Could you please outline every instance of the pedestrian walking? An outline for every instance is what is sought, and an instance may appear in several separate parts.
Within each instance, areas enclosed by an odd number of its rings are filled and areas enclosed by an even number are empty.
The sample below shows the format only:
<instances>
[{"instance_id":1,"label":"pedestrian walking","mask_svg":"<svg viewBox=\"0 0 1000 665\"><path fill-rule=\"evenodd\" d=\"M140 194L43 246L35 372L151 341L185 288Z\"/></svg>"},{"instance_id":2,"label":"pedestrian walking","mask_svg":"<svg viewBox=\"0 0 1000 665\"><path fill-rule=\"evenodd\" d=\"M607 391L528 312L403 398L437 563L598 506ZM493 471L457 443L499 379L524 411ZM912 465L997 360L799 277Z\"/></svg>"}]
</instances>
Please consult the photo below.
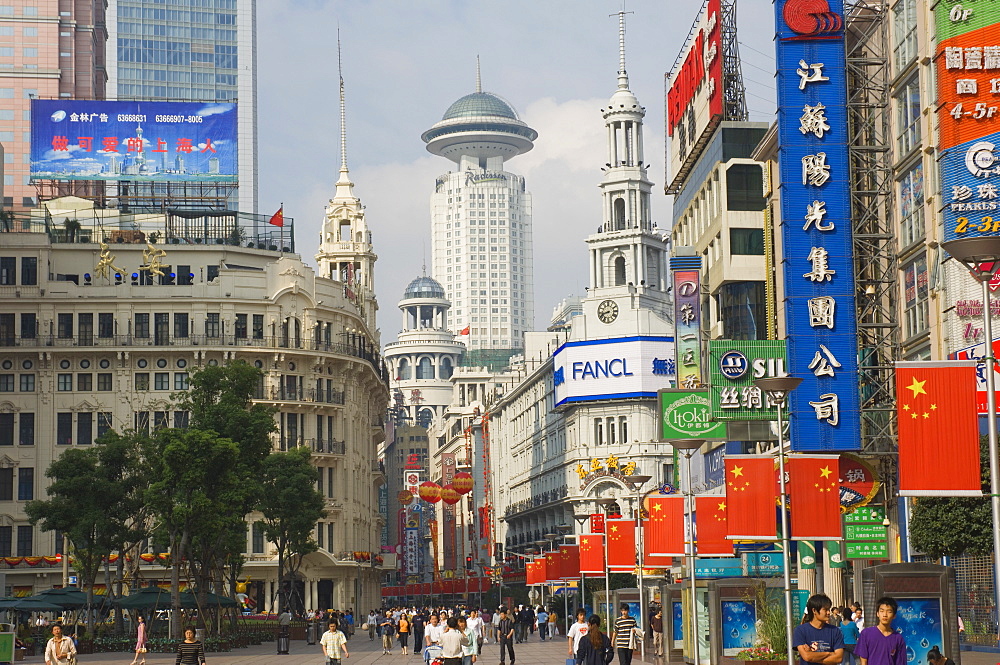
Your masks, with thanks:
<instances>
[{"instance_id":1,"label":"pedestrian walking","mask_svg":"<svg viewBox=\"0 0 1000 665\"><path fill-rule=\"evenodd\" d=\"M497 627L497 639L500 650L500 664L503 665L505 661L505 650L510 653L510 665L514 665L515 661L514 642L515 624L514 620L509 617L506 608L501 606L498 611L500 618Z\"/></svg>"},{"instance_id":2,"label":"pedestrian walking","mask_svg":"<svg viewBox=\"0 0 1000 665\"><path fill-rule=\"evenodd\" d=\"M570 628L567 634L568 640L568 657L575 658L578 652L580 643L582 639L589 631L589 624L586 617L586 612L583 608L579 608L576 614L576 621Z\"/></svg>"},{"instance_id":3,"label":"pedestrian walking","mask_svg":"<svg viewBox=\"0 0 1000 665\"><path fill-rule=\"evenodd\" d=\"M68 665L71 661L75 661L77 653L73 640L69 637L63 635L62 626L57 623L51 627L52 636L48 641L45 648L45 665Z\"/></svg>"},{"instance_id":4,"label":"pedestrian walking","mask_svg":"<svg viewBox=\"0 0 1000 665\"><path fill-rule=\"evenodd\" d=\"M653 650L655 656L663 656L663 624L662 609L658 608L657 609L650 620L650 627L652 631L653 641Z\"/></svg>"},{"instance_id":5,"label":"pedestrian walking","mask_svg":"<svg viewBox=\"0 0 1000 665\"><path fill-rule=\"evenodd\" d=\"M137 628L137 641L135 647L135 656L131 665L145 665L145 655L147 651L146 645L147 637L147 632L144 618L141 614L136 616Z\"/></svg>"},{"instance_id":6,"label":"pedestrian walking","mask_svg":"<svg viewBox=\"0 0 1000 665\"><path fill-rule=\"evenodd\" d=\"M185 639L178 644L176 661L174 665L202 665L206 662L204 648L202 643L195 639L195 629L190 627L184 630Z\"/></svg>"},{"instance_id":7,"label":"pedestrian walking","mask_svg":"<svg viewBox=\"0 0 1000 665\"><path fill-rule=\"evenodd\" d=\"M805 621L794 629L792 646L797 650L802 662L830 664L841 663L844 653L844 643L843 634L839 627L830 624L832 601L824 594L814 594L807 600Z\"/></svg>"},{"instance_id":8,"label":"pedestrian walking","mask_svg":"<svg viewBox=\"0 0 1000 665\"><path fill-rule=\"evenodd\" d=\"M380 619L379 626L379 631L382 638L383 650L383 654L391 654L391 651L396 628L392 618L392 612L386 611L384 617Z\"/></svg>"},{"instance_id":9,"label":"pedestrian walking","mask_svg":"<svg viewBox=\"0 0 1000 665\"><path fill-rule=\"evenodd\" d=\"M379 617L375 610L371 610L367 618L367 623L366 623L370 638L370 641L374 641L377 631L377 625Z\"/></svg>"},{"instance_id":10,"label":"pedestrian walking","mask_svg":"<svg viewBox=\"0 0 1000 665\"><path fill-rule=\"evenodd\" d=\"M576 665L607 665L614 659L614 651L611 640L600 630L601 618L595 614L588 619L588 629L585 637L580 641L580 645L575 658Z\"/></svg>"},{"instance_id":11,"label":"pedestrian walking","mask_svg":"<svg viewBox=\"0 0 1000 665\"><path fill-rule=\"evenodd\" d=\"M413 636L414 652L419 653L422 649L424 644L425 623L423 613L419 611L413 615L411 623L411 629Z\"/></svg>"},{"instance_id":12,"label":"pedestrian walking","mask_svg":"<svg viewBox=\"0 0 1000 665\"><path fill-rule=\"evenodd\" d=\"M397 628L398 636L398 641L401 648L401 655L407 655L411 625L407 614L401 614Z\"/></svg>"},{"instance_id":13,"label":"pedestrian walking","mask_svg":"<svg viewBox=\"0 0 1000 665\"><path fill-rule=\"evenodd\" d=\"M466 636L459 628L459 621L458 617L452 616L447 619L446 626L441 638L442 656L444 660L444 665L462 665L463 659L463 647L468 646L468 640Z\"/></svg>"},{"instance_id":14,"label":"pedestrian walking","mask_svg":"<svg viewBox=\"0 0 1000 665\"><path fill-rule=\"evenodd\" d=\"M855 622L850 619L848 608L843 608L839 615L839 625L842 635L844 643L844 659L841 661L846 665L855 665L856 661L855 650L860 632Z\"/></svg>"},{"instance_id":15,"label":"pedestrian walking","mask_svg":"<svg viewBox=\"0 0 1000 665\"><path fill-rule=\"evenodd\" d=\"M620 606L620 615L615 621L613 634L611 639L615 647L620 665L631 665L633 654L636 644L638 630L635 618L629 615L629 605L623 602Z\"/></svg>"},{"instance_id":16,"label":"pedestrian walking","mask_svg":"<svg viewBox=\"0 0 1000 665\"><path fill-rule=\"evenodd\" d=\"M545 641L548 633L548 614L542 606L536 614L536 618L538 630L541 641Z\"/></svg>"},{"instance_id":17,"label":"pedestrian walking","mask_svg":"<svg viewBox=\"0 0 1000 665\"><path fill-rule=\"evenodd\" d=\"M904 636L892 629L892 622L898 610L898 605L892 597L882 597L876 603L876 609L877 625L866 628L860 633L855 653L860 660L861 665L906 665L906 644Z\"/></svg>"},{"instance_id":18,"label":"pedestrian walking","mask_svg":"<svg viewBox=\"0 0 1000 665\"><path fill-rule=\"evenodd\" d=\"M320 638L320 646L326 660L326 665L338 665L341 661L341 652L345 658L349 658L349 654L347 646L347 638L340 629L337 622L329 622L328 629Z\"/></svg>"}]
</instances>

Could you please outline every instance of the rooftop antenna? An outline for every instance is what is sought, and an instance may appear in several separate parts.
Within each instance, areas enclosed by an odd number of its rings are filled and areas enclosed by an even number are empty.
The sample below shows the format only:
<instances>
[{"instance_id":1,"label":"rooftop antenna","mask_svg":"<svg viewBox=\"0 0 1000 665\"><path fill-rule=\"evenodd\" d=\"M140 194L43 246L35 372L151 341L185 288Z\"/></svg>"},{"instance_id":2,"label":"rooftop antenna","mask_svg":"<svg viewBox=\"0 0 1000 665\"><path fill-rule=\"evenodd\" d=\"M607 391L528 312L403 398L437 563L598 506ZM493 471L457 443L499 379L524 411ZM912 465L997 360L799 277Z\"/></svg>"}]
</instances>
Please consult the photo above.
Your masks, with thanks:
<instances>
[{"instance_id":1,"label":"rooftop antenna","mask_svg":"<svg viewBox=\"0 0 1000 665\"><path fill-rule=\"evenodd\" d=\"M477 53L476 60L477 58L476 73L476 93L481 93L482 91L481 77L480 62L480 58Z\"/></svg>"},{"instance_id":2,"label":"rooftop antenna","mask_svg":"<svg viewBox=\"0 0 1000 665\"><path fill-rule=\"evenodd\" d=\"M346 131L345 94L345 89L342 68L342 61L340 31L338 23L338 62L339 84L340 118L341 140L341 165L344 170L347 166Z\"/></svg>"},{"instance_id":3,"label":"rooftop antenna","mask_svg":"<svg viewBox=\"0 0 1000 665\"><path fill-rule=\"evenodd\" d=\"M625 11L625 0L622 0L622 9L616 14L619 18L619 58L618 83L620 89L628 89L628 79L626 70L625 45L625 36L626 30L625 15L633 13ZM615 17L615 14L610 15Z\"/></svg>"},{"instance_id":4,"label":"rooftop antenna","mask_svg":"<svg viewBox=\"0 0 1000 665\"><path fill-rule=\"evenodd\" d=\"M355 198L353 192L353 186L348 173L347 158L346 133L345 88L342 70L342 61L340 32L338 23L338 63L339 85L341 145L341 164L338 179L336 185L336 198Z\"/></svg>"}]
</instances>

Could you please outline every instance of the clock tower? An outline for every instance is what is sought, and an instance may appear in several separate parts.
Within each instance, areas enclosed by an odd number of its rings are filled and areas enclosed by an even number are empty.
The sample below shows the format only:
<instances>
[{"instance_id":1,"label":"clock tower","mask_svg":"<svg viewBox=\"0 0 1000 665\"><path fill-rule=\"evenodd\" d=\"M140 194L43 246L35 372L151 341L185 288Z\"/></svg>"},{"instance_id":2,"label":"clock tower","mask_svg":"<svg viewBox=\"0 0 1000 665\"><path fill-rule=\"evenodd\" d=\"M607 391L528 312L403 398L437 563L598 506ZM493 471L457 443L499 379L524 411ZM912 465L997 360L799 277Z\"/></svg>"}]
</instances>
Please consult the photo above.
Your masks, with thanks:
<instances>
[{"instance_id":1,"label":"clock tower","mask_svg":"<svg viewBox=\"0 0 1000 665\"><path fill-rule=\"evenodd\" d=\"M669 234L653 225L650 206L652 184L647 175L648 164L644 161L642 127L645 110L630 89L625 64L625 12L619 12L619 64L617 89L602 112L605 123L608 147L602 183L602 219L597 231L586 239L590 256L590 283L584 305L586 337L593 338L663 332L663 322L670 322L670 297L667 290L669 274L666 268Z\"/></svg>"}]
</instances>

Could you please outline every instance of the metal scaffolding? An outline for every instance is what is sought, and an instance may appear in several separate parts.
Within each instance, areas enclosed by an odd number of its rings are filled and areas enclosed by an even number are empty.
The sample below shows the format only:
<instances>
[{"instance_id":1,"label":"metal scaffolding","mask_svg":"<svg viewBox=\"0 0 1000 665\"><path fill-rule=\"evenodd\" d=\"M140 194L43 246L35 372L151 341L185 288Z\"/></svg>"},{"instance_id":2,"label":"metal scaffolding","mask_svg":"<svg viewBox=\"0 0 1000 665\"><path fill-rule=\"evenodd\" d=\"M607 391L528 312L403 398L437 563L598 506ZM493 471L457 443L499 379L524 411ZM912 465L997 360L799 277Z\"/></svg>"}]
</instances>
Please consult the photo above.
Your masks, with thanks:
<instances>
[{"instance_id":1,"label":"metal scaffolding","mask_svg":"<svg viewBox=\"0 0 1000 665\"><path fill-rule=\"evenodd\" d=\"M749 118L746 103L746 94L742 76L738 46L736 8L737 0L721 0L722 82L723 86L723 114L725 120L738 121L745 121Z\"/></svg>"},{"instance_id":2,"label":"metal scaffolding","mask_svg":"<svg viewBox=\"0 0 1000 665\"><path fill-rule=\"evenodd\" d=\"M901 358L898 313L898 262L893 210L893 184L890 123L890 50L888 40L888 4L886 0L849 0L846 4L846 63L848 82L848 120L853 236L859 351L862 452L869 454L892 453L896 444L896 404L894 362Z\"/></svg>"}]
</instances>

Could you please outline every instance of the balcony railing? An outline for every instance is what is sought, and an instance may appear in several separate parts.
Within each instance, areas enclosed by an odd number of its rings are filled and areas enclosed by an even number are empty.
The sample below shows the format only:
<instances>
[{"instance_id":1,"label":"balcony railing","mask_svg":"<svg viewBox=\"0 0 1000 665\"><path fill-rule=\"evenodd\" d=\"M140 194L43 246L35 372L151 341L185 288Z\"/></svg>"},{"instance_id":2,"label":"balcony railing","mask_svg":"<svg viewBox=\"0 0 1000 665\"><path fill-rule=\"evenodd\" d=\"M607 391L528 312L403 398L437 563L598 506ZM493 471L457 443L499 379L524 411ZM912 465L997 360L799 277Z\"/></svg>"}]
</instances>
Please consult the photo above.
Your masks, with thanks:
<instances>
[{"instance_id":1,"label":"balcony railing","mask_svg":"<svg viewBox=\"0 0 1000 665\"><path fill-rule=\"evenodd\" d=\"M173 346L240 347L318 351L356 357L368 361L384 381L388 382L388 372L379 353L369 351L354 344L289 338L281 336L266 336L254 337L238 336L231 333L210 335L206 334L179 336L162 333L151 332L144 335L103 335L92 333L76 333L71 335L39 334L32 336L19 336L0 333L0 347L38 348L43 347L87 348L100 347L147 347L154 346L169 347Z\"/></svg>"},{"instance_id":2,"label":"balcony railing","mask_svg":"<svg viewBox=\"0 0 1000 665\"><path fill-rule=\"evenodd\" d=\"M285 386L272 386L267 392L254 394L256 399L266 399L276 401L297 401L334 404L341 405L345 404L345 392L335 390L317 390L313 388L292 388Z\"/></svg>"}]
</instances>

